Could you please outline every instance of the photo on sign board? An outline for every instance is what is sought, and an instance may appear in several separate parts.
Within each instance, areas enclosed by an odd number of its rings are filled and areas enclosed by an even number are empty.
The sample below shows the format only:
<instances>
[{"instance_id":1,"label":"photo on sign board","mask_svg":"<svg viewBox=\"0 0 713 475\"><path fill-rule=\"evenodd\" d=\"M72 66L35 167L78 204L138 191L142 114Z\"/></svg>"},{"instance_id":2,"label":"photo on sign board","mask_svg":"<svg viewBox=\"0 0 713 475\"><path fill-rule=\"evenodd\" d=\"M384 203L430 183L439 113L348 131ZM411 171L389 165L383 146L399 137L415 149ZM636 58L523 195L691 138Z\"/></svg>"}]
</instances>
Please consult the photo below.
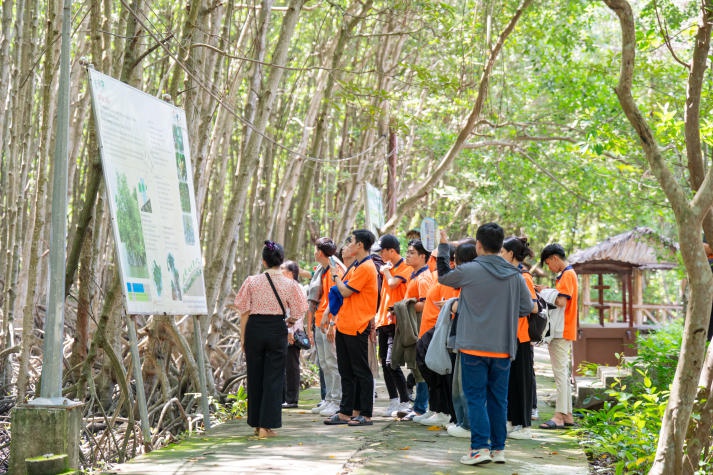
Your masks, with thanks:
<instances>
[{"instance_id":1,"label":"photo on sign board","mask_svg":"<svg viewBox=\"0 0 713 475\"><path fill-rule=\"evenodd\" d=\"M177 151L182 152L184 151L184 147L182 131L180 127L176 125L173 125L173 134L175 146Z\"/></svg>"},{"instance_id":2,"label":"photo on sign board","mask_svg":"<svg viewBox=\"0 0 713 475\"><path fill-rule=\"evenodd\" d=\"M183 214L183 221L184 237L186 244L191 245L195 245L195 233L193 225L192 216L189 214Z\"/></svg>"},{"instance_id":3,"label":"photo on sign board","mask_svg":"<svg viewBox=\"0 0 713 475\"><path fill-rule=\"evenodd\" d=\"M169 277L171 280L171 298L174 300L182 300L183 298L178 269L175 266L175 259L172 253L168 253L167 258L167 266L169 273Z\"/></svg>"},{"instance_id":4,"label":"photo on sign board","mask_svg":"<svg viewBox=\"0 0 713 475\"><path fill-rule=\"evenodd\" d=\"M158 296L161 296L162 291L163 287L162 274L162 270L155 260L152 263L152 268L153 280L155 285L155 289Z\"/></svg>"},{"instance_id":5,"label":"photo on sign board","mask_svg":"<svg viewBox=\"0 0 713 475\"><path fill-rule=\"evenodd\" d=\"M187 183L179 183L179 189L181 208L184 213L190 213L191 209L189 189Z\"/></svg>"},{"instance_id":6,"label":"photo on sign board","mask_svg":"<svg viewBox=\"0 0 713 475\"><path fill-rule=\"evenodd\" d=\"M145 245L138 199L136 187L129 187L126 175L122 173L117 173L117 193L115 199L117 214L116 218L119 232L119 240L126 250L128 273L131 277L141 277L148 278L148 272Z\"/></svg>"},{"instance_id":7,"label":"photo on sign board","mask_svg":"<svg viewBox=\"0 0 713 475\"><path fill-rule=\"evenodd\" d=\"M176 152L175 157L176 155L176 161L178 177L179 181L186 182L188 177L187 171L186 160L185 154L180 152Z\"/></svg>"}]
</instances>

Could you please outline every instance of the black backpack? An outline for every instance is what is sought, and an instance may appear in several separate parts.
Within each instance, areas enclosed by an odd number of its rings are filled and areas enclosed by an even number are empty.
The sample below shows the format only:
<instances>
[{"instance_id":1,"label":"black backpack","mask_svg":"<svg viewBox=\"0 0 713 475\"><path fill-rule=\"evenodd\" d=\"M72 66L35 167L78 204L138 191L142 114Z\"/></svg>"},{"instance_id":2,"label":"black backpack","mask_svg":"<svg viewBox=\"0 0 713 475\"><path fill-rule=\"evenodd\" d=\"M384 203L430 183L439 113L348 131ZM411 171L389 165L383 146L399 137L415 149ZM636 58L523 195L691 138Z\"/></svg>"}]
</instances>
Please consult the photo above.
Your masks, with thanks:
<instances>
[{"instance_id":1,"label":"black backpack","mask_svg":"<svg viewBox=\"0 0 713 475\"><path fill-rule=\"evenodd\" d=\"M534 343L538 343L542 342L549 332L549 310L557 308L544 300L539 293L536 293L538 311L535 313L530 313L528 316L528 330L530 341Z\"/></svg>"}]
</instances>

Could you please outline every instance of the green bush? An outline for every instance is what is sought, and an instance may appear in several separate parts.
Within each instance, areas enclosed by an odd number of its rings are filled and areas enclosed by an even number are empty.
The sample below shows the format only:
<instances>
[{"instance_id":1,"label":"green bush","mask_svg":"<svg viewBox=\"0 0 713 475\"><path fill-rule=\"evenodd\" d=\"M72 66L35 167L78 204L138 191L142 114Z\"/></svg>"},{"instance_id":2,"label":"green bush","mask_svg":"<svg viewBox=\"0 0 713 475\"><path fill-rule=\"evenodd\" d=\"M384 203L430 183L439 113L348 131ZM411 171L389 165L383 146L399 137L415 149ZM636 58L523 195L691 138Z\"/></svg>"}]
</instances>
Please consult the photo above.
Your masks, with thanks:
<instances>
[{"instance_id":1,"label":"green bush","mask_svg":"<svg viewBox=\"0 0 713 475\"><path fill-rule=\"evenodd\" d=\"M683 319L673 321L657 330L647 334L640 334L637 342L638 352L635 365L644 367L656 386L663 388L669 388L673 380L680 353L683 333Z\"/></svg>"},{"instance_id":2,"label":"green bush","mask_svg":"<svg viewBox=\"0 0 713 475\"><path fill-rule=\"evenodd\" d=\"M640 374L642 382L627 386L618 381L614 383L608 393L615 401L606 401L602 409L594 411L583 411L584 415L579 430L582 439L581 443L591 460L603 462L617 474L641 474L649 472L654 459L662 420L669 397L669 388L674 376L681 344L683 328L683 322L679 320L671 323L652 333L640 335L638 341L638 354L632 369Z\"/></svg>"},{"instance_id":3,"label":"green bush","mask_svg":"<svg viewBox=\"0 0 713 475\"><path fill-rule=\"evenodd\" d=\"M619 382L614 383L609 393L617 402L606 401L602 409L595 411L585 411L579 430L582 439L581 443L591 460L609 460L616 474L642 474L648 472L654 460L662 418L668 401L669 391L655 388L650 378L642 371L643 381L640 394L627 393L627 387Z\"/></svg>"},{"instance_id":4,"label":"green bush","mask_svg":"<svg viewBox=\"0 0 713 475\"><path fill-rule=\"evenodd\" d=\"M223 422L244 417L247 412L247 393L244 386L240 385L236 393L227 395L225 404L214 402L216 406L216 415L217 419Z\"/></svg>"}]
</instances>

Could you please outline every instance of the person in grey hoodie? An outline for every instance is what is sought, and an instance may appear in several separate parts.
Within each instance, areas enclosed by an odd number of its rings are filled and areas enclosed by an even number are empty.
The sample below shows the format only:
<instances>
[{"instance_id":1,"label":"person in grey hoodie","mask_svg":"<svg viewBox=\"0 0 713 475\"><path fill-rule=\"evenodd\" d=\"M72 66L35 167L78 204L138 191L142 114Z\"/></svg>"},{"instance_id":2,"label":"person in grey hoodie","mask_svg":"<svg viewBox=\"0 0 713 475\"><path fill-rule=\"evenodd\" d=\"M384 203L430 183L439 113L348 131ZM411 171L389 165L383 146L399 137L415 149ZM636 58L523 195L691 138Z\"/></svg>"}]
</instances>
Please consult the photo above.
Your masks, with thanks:
<instances>
[{"instance_id":1,"label":"person in grey hoodie","mask_svg":"<svg viewBox=\"0 0 713 475\"><path fill-rule=\"evenodd\" d=\"M471 425L471 451L460 459L461 463L471 465L490 462L505 463L504 451L506 436L507 398L510 364L516 354L518 320L520 315L525 315L533 311L533 304L529 290L518 269L503 259L499 254L504 238L504 230L497 223L488 223L479 227L476 233L476 250L478 257L473 261L462 264L451 270L444 256L448 255L448 238L445 232L441 231L437 265L440 284L462 289L457 314L455 349L460 352L463 389L467 400Z\"/></svg>"}]
</instances>

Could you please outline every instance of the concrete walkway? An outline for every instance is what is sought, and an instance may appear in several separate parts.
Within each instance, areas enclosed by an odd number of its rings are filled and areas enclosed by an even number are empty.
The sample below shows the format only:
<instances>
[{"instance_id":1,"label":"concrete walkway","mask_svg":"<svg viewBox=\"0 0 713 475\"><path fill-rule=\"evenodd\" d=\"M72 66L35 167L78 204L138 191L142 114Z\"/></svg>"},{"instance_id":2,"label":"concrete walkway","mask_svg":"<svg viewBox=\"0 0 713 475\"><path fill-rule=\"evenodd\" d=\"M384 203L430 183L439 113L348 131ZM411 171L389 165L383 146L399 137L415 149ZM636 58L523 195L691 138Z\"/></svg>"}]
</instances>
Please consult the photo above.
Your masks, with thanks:
<instances>
[{"instance_id":1,"label":"concrete walkway","mask_svg":"<svg viewBox=\"0 0 713 475\"><path fill-rule=\"evenodd\" d=\"M310 388L301 394L300 408L283 410L283 427L278 430L279 436L259 441L243 419L218 425L205 435L191 437L178 444L156 451L104 472L108 474L156 475L161 474L302 474L448 474L471 473L512 474L589 474L587 460L575 437L566 431L533 429L533 440L507 440L505 464L487 464L473 467L460 464L458 459L468 451L469 439L450 437L445 430L390 418L374 417L374 425L365 427L325 426L322 417L311 414L309 410L318 399L318 388ZM554 390L545 349L536 349L540 422L548 419L554 409L546 403ZM378 396L375 407L386 407L388 400L381 381L377 383ZM533 420L533 428L539 423Z\"/></svg>"}]
</instances>

